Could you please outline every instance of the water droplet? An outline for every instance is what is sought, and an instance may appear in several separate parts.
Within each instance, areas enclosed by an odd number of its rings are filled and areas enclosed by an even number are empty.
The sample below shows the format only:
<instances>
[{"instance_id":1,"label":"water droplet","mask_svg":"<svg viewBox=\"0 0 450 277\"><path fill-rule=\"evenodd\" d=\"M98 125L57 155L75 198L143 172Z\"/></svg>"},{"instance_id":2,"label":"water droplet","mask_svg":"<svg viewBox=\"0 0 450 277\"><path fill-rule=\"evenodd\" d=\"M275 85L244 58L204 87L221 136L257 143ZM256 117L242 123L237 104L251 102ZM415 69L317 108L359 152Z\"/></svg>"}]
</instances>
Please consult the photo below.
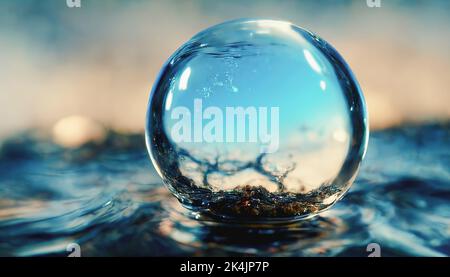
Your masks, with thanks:
<instances>
[{"instance_id":1,"label":"water droplet","mask_svg":"<svg viewBox=\"0 0 450 277\"><path fill-rule=\"evenodd\" d=\"M334 204L351 186L366 150L368 137L367 114L362 93L353 75L343 59L328 43L310 32L286 22L269 20L236 20L214 26L198 34L174 53L156 81L150 98L146 134L148 148L154 165L166 184L183 205L197 212L203 212L221 219L260 222L295 220L312 216Z\"/></svg>"}]
</instances>

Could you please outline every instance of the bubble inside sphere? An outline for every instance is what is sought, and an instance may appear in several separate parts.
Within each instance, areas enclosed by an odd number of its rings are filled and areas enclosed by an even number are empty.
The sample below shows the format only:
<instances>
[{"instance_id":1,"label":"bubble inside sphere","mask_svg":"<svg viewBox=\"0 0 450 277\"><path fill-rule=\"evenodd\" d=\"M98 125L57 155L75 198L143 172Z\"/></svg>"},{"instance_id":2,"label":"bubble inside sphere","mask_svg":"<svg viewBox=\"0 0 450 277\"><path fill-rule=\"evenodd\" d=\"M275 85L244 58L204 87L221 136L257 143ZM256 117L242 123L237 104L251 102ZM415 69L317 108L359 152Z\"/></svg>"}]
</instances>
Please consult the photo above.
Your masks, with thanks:
<instances>
[{"instance_id":1,"label":"bubble inside sphere","mask_svg":"<svg viewBox=\"0 0 450 277\"><path fill-rule=\"evenodd\" d=\"M368 137L367 111L362 93L354 76L346 63L333 47L315 34L287 22L271 20L248 19L225 22L198 33L171 56L162 69L151 92L147 116L146 137L147 145L153 164L166 185L185 207L224 220L260 222L290 221L310 217L330 207L344 195L354 180L367 147Z\"/></svg>"}]
</instances>

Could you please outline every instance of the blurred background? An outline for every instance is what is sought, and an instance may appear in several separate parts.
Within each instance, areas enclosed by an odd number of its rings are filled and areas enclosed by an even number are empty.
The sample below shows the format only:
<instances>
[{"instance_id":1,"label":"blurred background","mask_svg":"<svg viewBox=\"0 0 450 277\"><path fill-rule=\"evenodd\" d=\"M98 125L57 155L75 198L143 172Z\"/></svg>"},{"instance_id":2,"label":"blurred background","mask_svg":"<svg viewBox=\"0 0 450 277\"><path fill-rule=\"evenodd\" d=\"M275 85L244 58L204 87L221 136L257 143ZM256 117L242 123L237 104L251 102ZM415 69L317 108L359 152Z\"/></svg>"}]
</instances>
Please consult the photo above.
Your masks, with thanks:
<instances>
[{"instance_id":1,"label":"blurred background","mask_svg":"<svg viewBox=\"0 0 450 277\"><path fill-rule=\"evenodd\" d=\"M381 8L368 8L366 0L348 1L305 0L301 1L189 1L145 1L141 0L127 1L112 0L104 1L81 0L82 8L68 8L65 0L34 1L30 0L10 1L0 3L0 119L0 139L28 128L40 128L52 131L63 144L65 132L86 133L87 139L100 136L98 124L126 133L142 132L150 89L162 65L175 50L195 34L203 29L226 20L244 17L257 17L287 20L314 32L332 44L346 59L359 81L369 106L371 130L399 125L405 122L426 122L436 120L447 120L450 116L450 92L450 5L449 1L412 1L390 0L381 1ZM67 119L58 129L58 120ZM69 145L77 141L66 141Z\"/></svg>"},{"instance_id":2,"label":"blurred background","mask_svg":"<svg viewBox=\"0 0 450 277\"><path fill-rule=\"evenodd\" d=\"M378 242L383 256L450 256L450 107L450 0L381 0L381 7L369 8L366 0L315 0L291 1L269 0L228 1L188 0L81 0L81 8L68 8L65 0L0 0L0 256L68 256L67 245L80 244L82 256L194 255L199 256L229 255L298 256L367 256L366 245ZM248 229L233 225L204 224L186 212L162 185L148 158L143 135L148 96L160 68L173 52L196 33L214 24L242 17L256 17L286 20L316 33L334 46L349 64L361 86L368 104L371 133L368 151L359 174L349 193L331 209L310 220L271 230Z\"/></svg>"}]
</instances>

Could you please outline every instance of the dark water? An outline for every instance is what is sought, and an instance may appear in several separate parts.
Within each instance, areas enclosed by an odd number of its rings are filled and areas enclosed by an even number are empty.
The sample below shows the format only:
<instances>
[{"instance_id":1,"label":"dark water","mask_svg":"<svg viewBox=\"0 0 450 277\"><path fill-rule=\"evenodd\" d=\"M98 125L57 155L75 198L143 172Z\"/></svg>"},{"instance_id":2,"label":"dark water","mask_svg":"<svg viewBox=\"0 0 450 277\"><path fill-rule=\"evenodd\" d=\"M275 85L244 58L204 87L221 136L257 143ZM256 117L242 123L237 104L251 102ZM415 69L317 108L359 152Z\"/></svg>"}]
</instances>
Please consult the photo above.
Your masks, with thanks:
<instances>
[{"instance_id":1,"label":"dark water","mask_svg":"<svg viewBox=\"0 0 450 277\"><path fill-rule=\"evenodd\" d=\"M380 244L382 256L449 256L450 250L450 123L419 126L411 126L372 133L368 152L357 180L347 195L332 209L312 219L285 226L257 228L217 224L188 213L167 191L152 168L145 149L143 135L127 136L111 133L102 145L87 145L77 150L66 150L56 145L37 132L27 132L4 142L0 149L0 256L67 256L66 246L74 241L81 245L81 256L142 256L180 255L209 256L219 255L306 256L367 256L366 246L373 242Z\"/></svg>"}]
</instances>

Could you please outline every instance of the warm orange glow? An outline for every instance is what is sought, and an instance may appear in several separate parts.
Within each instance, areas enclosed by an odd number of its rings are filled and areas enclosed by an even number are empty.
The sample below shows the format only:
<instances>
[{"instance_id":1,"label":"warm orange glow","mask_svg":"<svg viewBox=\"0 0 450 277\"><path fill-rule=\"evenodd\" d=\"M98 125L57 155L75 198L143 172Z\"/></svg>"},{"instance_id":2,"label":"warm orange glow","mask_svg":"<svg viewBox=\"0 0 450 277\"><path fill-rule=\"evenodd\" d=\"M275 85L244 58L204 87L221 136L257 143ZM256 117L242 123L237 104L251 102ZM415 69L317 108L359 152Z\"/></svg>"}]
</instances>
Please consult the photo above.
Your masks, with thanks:
<instances>
[{"instance_id":1,"label":"warm orange glow","mask_svg":"<svg viewBox=\"0 0 450 277\"><path fill-rule=\"evenodd\" d=\"M78 147L89 142L97 142L102 141L105 137L106 133L104 128L98 123L86 117L75 115L73 116L66 117L60 120L54 125L53 130L53 137L54 141L62 146L71 148L74 147Z\"/></svg>"}]
</instances>

